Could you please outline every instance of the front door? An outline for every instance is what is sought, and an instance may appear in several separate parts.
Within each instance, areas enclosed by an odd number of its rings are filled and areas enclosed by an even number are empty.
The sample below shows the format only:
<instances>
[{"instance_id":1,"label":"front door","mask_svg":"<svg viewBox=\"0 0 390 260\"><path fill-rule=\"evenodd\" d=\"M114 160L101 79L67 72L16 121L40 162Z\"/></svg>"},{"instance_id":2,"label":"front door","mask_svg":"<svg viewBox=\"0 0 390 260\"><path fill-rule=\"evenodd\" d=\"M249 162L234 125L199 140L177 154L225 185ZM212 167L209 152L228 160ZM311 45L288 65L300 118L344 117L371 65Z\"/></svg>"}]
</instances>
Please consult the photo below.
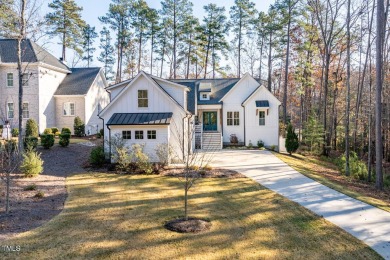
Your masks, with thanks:
<instances>
[{"instance_id":1,"label":"front door","mask_svg":"<svg viewBox=\"0 0 390 260\"><path fill-rule=\"evenodd\" d=\"M206 131L217 131L217 112L203 112L203 130Z\"/></svg>"}]
</instances>

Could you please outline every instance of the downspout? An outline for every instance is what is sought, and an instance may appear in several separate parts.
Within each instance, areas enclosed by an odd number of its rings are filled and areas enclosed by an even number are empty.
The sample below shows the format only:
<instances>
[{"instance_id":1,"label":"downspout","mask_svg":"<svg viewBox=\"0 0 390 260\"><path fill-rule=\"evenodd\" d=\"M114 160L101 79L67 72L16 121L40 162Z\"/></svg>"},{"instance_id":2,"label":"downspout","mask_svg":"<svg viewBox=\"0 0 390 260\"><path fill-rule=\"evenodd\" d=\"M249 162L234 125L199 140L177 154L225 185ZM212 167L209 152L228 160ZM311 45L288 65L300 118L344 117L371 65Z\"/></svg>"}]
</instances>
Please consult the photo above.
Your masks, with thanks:
<instances>
[{"instance_id":1,"label":"downspout","mask_svg":"<svg viewBox=\"0 0 390 260\"><path fill-rule=\"evenodd\" d=\"M246 119L245 107L242 103L243 110L244 118L243 122L244 120L243 124L244 122L244 146L246 146L246 124L245 120L246 122L245 118Z\"/></svg>"},{"instance_id":2,"label":"downspout","mask_svg":"<svg viewBox=\"0 0 390 260\"><path fill-rule=\"evenodd\" d=\"M222 146L223 149L223 138L224 134L223 130L224 132L223 121L223 114L224 116L223 111L223 101L221 101L221 117L220 115L221 123L221 131L222 137L221 135L222 142L221 146Z\"/></svg>"}]
</instances>

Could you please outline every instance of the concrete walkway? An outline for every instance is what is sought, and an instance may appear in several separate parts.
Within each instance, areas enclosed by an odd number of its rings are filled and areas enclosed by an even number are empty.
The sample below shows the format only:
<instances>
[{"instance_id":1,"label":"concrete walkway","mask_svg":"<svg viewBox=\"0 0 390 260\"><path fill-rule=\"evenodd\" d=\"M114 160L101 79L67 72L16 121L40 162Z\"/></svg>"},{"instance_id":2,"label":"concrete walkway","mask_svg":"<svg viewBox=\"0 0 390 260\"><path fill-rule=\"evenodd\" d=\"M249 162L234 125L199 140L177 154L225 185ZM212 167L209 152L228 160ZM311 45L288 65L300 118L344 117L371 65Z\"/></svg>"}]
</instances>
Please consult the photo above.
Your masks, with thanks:
<instances>
[{"instance_id":1,"label":"concrete walkway","mask_svg":"<svg viewBox=\"0 0 390 260\"><path fill-rule=\"evenodd\" d=\"M237 171L256 181L262 185L303 206L338 226L357 238L361 240L371 247L386 259L390 259L390 213L379 209L362 202L354 199L327 187L297 172L268 151L243 150L243 151L222 150L216 153L211 164L215 167L221 167Z\"/></svg>"}]
</instances>

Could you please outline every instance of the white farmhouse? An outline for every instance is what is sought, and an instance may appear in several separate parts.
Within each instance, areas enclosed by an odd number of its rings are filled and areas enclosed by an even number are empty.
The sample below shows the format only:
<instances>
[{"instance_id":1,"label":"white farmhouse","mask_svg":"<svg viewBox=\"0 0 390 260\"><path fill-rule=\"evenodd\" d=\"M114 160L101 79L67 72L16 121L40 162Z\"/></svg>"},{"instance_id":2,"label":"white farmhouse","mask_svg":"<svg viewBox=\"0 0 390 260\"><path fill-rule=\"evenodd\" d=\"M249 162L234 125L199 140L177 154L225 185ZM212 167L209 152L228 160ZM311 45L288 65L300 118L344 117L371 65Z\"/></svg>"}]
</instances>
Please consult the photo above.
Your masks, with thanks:
<instances>
[{"instance_id":1,"label":"white farmhouse","mask_svg":"<svg viewBox=\"0 0 390 260\"><path fill-rule=\"evenodd\" d=\"M73 121L77 115L86 123L85 134L94 134L103 127L102 122L96 114L109 103L109 96L105 89L107 83L101 68L70 68L31 40L27 39L22 41L22 46L23 88L23 124L30 118L34 119L39 125L39 133L43 132L45 128L54 127L62 128L67 127L73 131ZM17 41L12 39L0 39L0 125L9 120L12 128L16 128L18 124L18 82L17 59Z\"/></svg>"},{"instance_id":2,"label":"white farmhouse","mask_svg":"<svg viewBox=\"0 0 390 260\"><path fill-rule=\"evenodd\" d=\"M258 141L264 142L265 146L272 146L279 147L279 111L280 101L262 85L247 73L240 79L186 79L166 80L141 72L134 79L121 82L107 88L111 96L111 102L100 114L106 128L105 133L105 139L108 140L114 136L122 137L129 145L134 143L145 144L145 151L154 160L158 160L155 151L157 144L170 144L178 157L184 156L183 149L188 152L186 144L192 149L217 150L231 143L233 135L240 145L252 145L256 146ZM110 146L105 146L106 151L112 153ZM194 132L194 138L188 133Z\"/></svg>"}]
</instances>

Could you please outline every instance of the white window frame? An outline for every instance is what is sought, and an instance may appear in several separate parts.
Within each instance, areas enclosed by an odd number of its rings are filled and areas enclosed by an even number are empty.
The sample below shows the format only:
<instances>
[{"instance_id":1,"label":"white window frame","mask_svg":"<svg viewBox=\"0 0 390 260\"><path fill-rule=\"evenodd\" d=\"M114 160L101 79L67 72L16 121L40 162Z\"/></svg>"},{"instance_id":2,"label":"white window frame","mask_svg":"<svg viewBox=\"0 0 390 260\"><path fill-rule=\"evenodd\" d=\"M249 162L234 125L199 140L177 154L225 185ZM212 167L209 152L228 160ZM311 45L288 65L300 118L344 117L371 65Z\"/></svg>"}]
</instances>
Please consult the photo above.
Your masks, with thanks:
<instances>
[{"instance_id":1,"label":"white window frame","mask_svg":"<svg viewBox=\"0 0 390 260\"><path fill-rule=\"evenodd\" d=\"M64 102L63 105L63 116L68 116L70 117L75 116L75 103L73 102ZM72 110L71 106L73 103L73 113L72 115ZM65 106L69 105L68 106L68 107Z\"/></svg>"},{"instance_id":2,"label":"white window frame","mask_svg":"<svg viewBox=\"0 0 390 260\"><path fill-rule=\"evenodd\" d=\"M12 102L8 102L7 105L7 118L10 119L14 119L14 111L15 113L14 103ZM10 110L10 106L8 105L12 104L12 110ZM10 117L10 112L12 112L12 117Z\"/></svg>"},{"instance_id":3,"label":"white window frame","mask_svg":"<svg viewBox=\"0 0 390 260\"><path fill-rule=\"evenodd\" d=\"M137 92L138 108L146 108L150 107L148 106L149 104L148 99L149 95L148 94L148 90L144 89L139 89ZM140 93L146 93L146 97L140 97ZM145 101L146 99L146 107L143 103L141 107L140 101Z\"/></svg>"},{"instance_id":4,"label":"white window frame","mask_svg":"<svg viewBox=\"0 0 390 260\"><path fill-rule=\"evenodd\" d=\"M240 125L239 112L240 111L228 111L227 114L227 126L238 126Z\"/></svg>"},{"instance_id":5,"label":"white window frame","mask_svg":"<svg viewBox=\"0 0 390 260\"><path fill-rule=\"evenodd\" d=\"M264 111L259 111L259 125L261 126L265 126L265 122L266 124L265 120L266 116L266 112ZM261 117L262 113L264 116L265 117Z\"/></svg>"},{"instance_id":6,"label":"white window frame","mask_svg":"<svg viewBox=\"0 0 390 260\"><path fill-rule=\"evenodd\" d=\"M27 119L31 118L29 116L29 102L23 102L22 105L22 115L23 119ZM24 108L24 105L27 104L27 112ZM25 116L25 113L27 113L27 116Z\"/></svg>"},{"instance_id":7,"label":"white window frame","mask_svg":"<svg viewBox=\"0 0 390 260\"><path fill-rule=\"evenodd\" d=\"M14 87L14 77L13 73L7 73L7 79L6 77L7 82L6 86L9 87ZM9 83L11 82L12 84ZM12 77L9 77L10 76Z\"/></svg>"}]
</instances>

